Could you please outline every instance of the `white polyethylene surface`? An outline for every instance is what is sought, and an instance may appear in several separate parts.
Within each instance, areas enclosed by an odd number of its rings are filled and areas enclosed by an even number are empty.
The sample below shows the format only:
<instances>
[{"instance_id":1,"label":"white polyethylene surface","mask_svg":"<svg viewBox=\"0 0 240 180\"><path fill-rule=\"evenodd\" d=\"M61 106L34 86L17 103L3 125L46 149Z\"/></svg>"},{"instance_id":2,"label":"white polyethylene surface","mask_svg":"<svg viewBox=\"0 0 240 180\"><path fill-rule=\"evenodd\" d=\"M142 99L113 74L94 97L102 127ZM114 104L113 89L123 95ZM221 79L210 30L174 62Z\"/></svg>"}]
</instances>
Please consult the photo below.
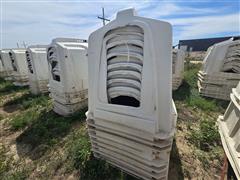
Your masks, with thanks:
<instances>
[{"instance_id":1,"label":"white polyethylene surface","mask_svg":"<svg viewBox=\"0 0 240 180\"><path fill-rule=\"evenodd\" d=\"M240 179L240 140L239 142L240 134L240 93L239 95L240 82L237 87L238 88L234 88L230 96L231 97L231 101L224 115L225 116L219 116L218 122L219 126L219 130L221 137L222 143L227 156L232 167L236 175L237 179Z\"/></svg>"},{"instance_id":2,"label":"white polyethylene surface","mask_svg":"<svg viewBox=\"0 0 240 180\"><path fill-rule=\"evenodd\" d=\"M32 67L33 73L30 73L28 69L29 76L34 76L30 78L32 78L35 80L48 80L49 78L48 66L46 50L47 46L40 45L36 45L34 46L29 46L27 50L27 51L30 55L29 59L31 64L28 64Z\"/></svg>"},{"instance_id":3,"label":"white polyethylene surface","mask_svg":"<svg viewBox=\"0 0 240 180\"><path fill-rule=\"evenodd\" d=\"M83 40L64 38L60 38L54 39L48 48L48 60L50 76L49 81L49 85L51 96L54 100L59 102L63 104L68 104L77 103L83 99L87 99L87 94L86 92L88 88L88 71L87 50L88 44L81 41Z\"/></svg>"},{"instance_id":4,"label":"white polyethylene surface","mask_svg":"<svg viewBox=\"0 0 240 180\"><path fill-rule=\"evenodd\" d=\"M173 63L172 72L175 76L180 77L184 76L183 75L184 70L184 66L185 52L179 49L173 49L172 62Z\"/></svg>"},{"instance_id":5,"label":"white polyethylene surface","mask_svg":"<svg viewBox=\"0 0 240 180\"><path fill-rule=\"evenodd\" d=\"M110 23L91 34L89 40L88 58L89 62L89 107L87 114L88 132L91 140L92 148L95 157L103 159L129 173L146 180L159 179L167 179L170 153L177 118L176 109L171 96L172 71L171 52L171 27L168 23L136 16L133 9L129 9L118 12L116 20L111 21Z\"/></svg>"},{"instance_id":6,"label":"white polyethylene surface","mask_svg":"<svg viewBox=\"0 0 240 180\"><path fill-rule=\"evenodd\" d=\"M2 49L0 53L1 53L1 57L3 65L3 67L6 72L8 76L11 76L12 70L13 70L11 60L9 55L10 49Z\"/></svg>"},{"instance_id":7,"label":"white polyethylene surface","mask_svg":"<svg viewBox=\"0 0 240 180\"><path fill-rule=\"evenodd\" d=\"M48 66L46 50L47 46L40 45L36 45L34 46L29 46L26 52L26 56L28 65L28 69L29 81L30 89L34 89L35 92L39 91L40 92L42 88L45 93L47 86L49 77L49 73ZM41 84L39 83L44 82L42 85L43 87L40 86Z\"/></svg>"},{"instance_id":8,"label":"white polyethylene surface","mask_svg":"<svg viewBox=\"0 0 240 180\"><path fill-rule=\"evenodd\" d=\"M171 53L172 48L171 43L172 32L171 25L165 22L154 20L133 15L134 13L130 10L126 10L118 13L117 18L109 23L105 26L92 33L89 38L88 61L89 59L89 106L88 115L94 114L94 117L106 119L110 121L119 121L119 123L127 124L136 128L142 129L153 133L161 131L169 134L172 130L171 124L172 118L171 106L172 96L171 94L172 74L171 70L172 66ZM140 102L140 106L136 107L113 104L111 104L111 99L119 96L128 96L134 98ZM112 113L111 117L107 113Z\"/></svg>"},{"instance_id":9,"label":"white polyethylene surface","mask_svg":"<svg viewBox=\"0 0 240 180\"><path fill-rule=\"evenodd\" d=\"M233 39L229 39L229 40L218 43L210 47L209 48L207 52L206 56L203 62L203 66L202 71L208 74L213 74L217 72L223 71L224 61L228 61L229 55L230 54L227 54L232 52L231 47L229 50L229 47L234 46L238 46L236 47L240 48L240 40L237 40L233 41ZM238 59L237 62L240 62L240 57L236 58L236 52L234 56L236 61L236 59ZM237 52L239 53L238 50Z\"/></svg>"},{"instance_id":10,"label":"white polyethylene surface","mask_svg":"<svg viewBox=\"0 0 240 180\"><path fill-rule=\"evenodd\" d=\"M22 49L18 48L20 49L12 49L9 53L13 54L12 55L11 57L10 55L10 59L11 59L14 72L14 76L16 77L17 76L28 76L28 72L26 58L26 53L25 55L26 49ZM14 68L15 66L15 70Z\"/></svg>"}]
</instances>

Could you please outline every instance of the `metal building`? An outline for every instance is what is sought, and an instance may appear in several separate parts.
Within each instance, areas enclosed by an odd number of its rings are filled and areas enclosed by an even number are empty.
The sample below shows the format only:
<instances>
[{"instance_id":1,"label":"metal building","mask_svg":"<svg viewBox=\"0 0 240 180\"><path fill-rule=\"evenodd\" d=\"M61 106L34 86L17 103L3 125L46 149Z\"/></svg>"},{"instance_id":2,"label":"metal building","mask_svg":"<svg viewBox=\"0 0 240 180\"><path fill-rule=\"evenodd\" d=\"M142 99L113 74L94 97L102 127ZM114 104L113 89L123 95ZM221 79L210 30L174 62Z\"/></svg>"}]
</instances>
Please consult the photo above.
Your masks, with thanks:
<instances>
[{"instance_id":1,"label":"metal building","mask_svg":"<svg viewBox=\"0 0 240 180\"><path fill-rule=\"evenodd\" d=\"M207 51L207 49L211 46L215 44L229 39L233 37L236 38L240 38L240 36L230 36L226 37L221 37L213 38L197 39L183 40L179 40L178 48L189 52L200 51Z\"/></svg>"}]
</instances>

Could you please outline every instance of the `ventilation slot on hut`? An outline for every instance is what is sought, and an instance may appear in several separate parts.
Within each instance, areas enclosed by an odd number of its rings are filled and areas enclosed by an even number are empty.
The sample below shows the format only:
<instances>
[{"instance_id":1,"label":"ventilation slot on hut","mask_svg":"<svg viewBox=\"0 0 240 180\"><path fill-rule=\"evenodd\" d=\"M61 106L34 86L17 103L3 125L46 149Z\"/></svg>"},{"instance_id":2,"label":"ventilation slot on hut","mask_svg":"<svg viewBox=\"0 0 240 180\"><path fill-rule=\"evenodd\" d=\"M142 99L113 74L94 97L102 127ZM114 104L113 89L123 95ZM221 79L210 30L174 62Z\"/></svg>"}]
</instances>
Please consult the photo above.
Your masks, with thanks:
<instances>
[{"instance_id":1,"label":"ventilation slot on hut","mask_svg":"<svg viewBox=\"0 0 240 180\"><path fill-rule=\"evenodd\" d=\"M15 63L15 59L12 53L13 52L9 52L10 60L11 58L12 66L14 71L17 71L17 68Z\"/></svg>"},{"instance_id":2,"label":"ventilation slot on hut","mask_svg":"<svg viewBox=\"0 0 240 180\"><path fill-rule=\"evenodd\" d=\"M177 52L173 51L172 56L172 73L175 74L175 70L177 57Z\"/></svg>"},{"instance_id":3,"label":"ventilation slot on hut","mask_svg":"<svg viewBox=\"0 0 240 180\"><path fill-rule=\"evenodd\" d=\"M33 74L33 69L31 59L30 53L27 51L26 52L26 56L28 68L29 72Z\"/></svg>"},{"instance_id":4,"label":"ventilation slot on hut","mask_svg":"<svg viewBox=\"0 0 240 180\"><path fill-rule=\"evenodd\" d=\"M107 70L107 91L108 95L109 103L128 106L139 107L141 99L141 82L142 78L143 58L143 51L144 37L143 30L136 26L127 26L115 29L108 32L103 40L106 44Z\"/></svg>"},{"instance_id":5,"label":"ventilation slot on hut","mask_svg":"<svg viewBox=\"0 0 240 180\"><path fill-rule=\"evenodd\" d=\"M52 77L54 80L60 82L60 72L59 65L57 59L56 53L56 49L52 47L51 46L48 50L48 60L50 64Z\"/></svg>"}]
</instances>

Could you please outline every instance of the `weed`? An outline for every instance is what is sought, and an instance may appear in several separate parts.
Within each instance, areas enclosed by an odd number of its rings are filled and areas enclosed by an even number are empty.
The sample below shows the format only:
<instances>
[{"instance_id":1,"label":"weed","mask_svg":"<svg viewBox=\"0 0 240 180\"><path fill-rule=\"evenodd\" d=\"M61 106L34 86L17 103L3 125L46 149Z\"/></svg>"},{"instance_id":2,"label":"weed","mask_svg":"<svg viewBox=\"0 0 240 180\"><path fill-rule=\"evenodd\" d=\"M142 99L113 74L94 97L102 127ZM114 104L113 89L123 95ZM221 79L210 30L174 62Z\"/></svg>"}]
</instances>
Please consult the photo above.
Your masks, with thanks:
<instances>
[{"instance_id":1,"label":"weed","mask_svg":"<svg viewBox=\"0 0 240 180\"><path fill-rule=\"evenodd\" d=\"M43 110L50 109L51 105L51 103L48 96L41 95L39 96L32 95L28 93L29 94L23 94L22 96L15 98L11 101L6 102L4 107L10 106L14 104L19 106L19 108L23 110L21 114L18 114L14 116L10 122L10 124L13 130L23 129L31 123L32 123L39 118L40 115Z\"/></svg>"},{"instance_id":2,"label":"weed","mask_svg":"<svg viewBox=\"0 0 240 180\"><path fill-rule=\"evenodd\" d=\"M214 162L214 166L217 166L218 169L222 169L221 168L222 157L224 153L222 148L218 146L219 147L215 147L211 149L212 150L208 152L197 149L195 152L195 153L197 157L201 162L205 170L207 170Z\"/></svg>"},{"instance_id":3,"label":"weed","mask_svg":"<svg viewBox=\"0 0 240 180\"><path fill-rule=\"evenodd\" d=\"M97 179L113 180L120 178L121 174L122 173L118 170L114 168L104 161L99 159L95 159L91 151L91 144L88 135L87 135L85 130L83 130L77 133L76 132L74 139L71 143L69 150L69 156L72 160L74 164L74 167L80 171L80 179L88 180Z\"/></svg>"},{"instance_id":4,"label":"weed","mask_svg":"<svg viewBox=\"0 0 240 180\"><path fill-rule=\"evenodd\" d=\"M28 176L26 171L24 170L17 170L12 173L4 177L3 176L3 180L26 180Z\"/></svg>"},{"instance_id":5,"label":"weed","mask_svg":"<svg viewBox=\"0 0 240 180\"><path fill-rule=\"evenodd\" d=\"M198 91L197 81L198 79L197 74L200 68L200 65L198 64L193 64L189 63L184 74L184 80L182 86L180 86L180 88L173 93L173 96L174 100L184 101L187 105L191 107L198 108L204 111L218 111L219 109L219 104L225 104L223 103L219 103L217 104L218 101L208 98L201 97Z\"/></svg>"},{"instance_id":6,"label":"weed","mask_svg":"<svg viewBox=\"0 0 240 180\"><path fill-rule=\"evenodd\" d=\"M39 116L40 112L35 108L30 110L29 110L17 115L11 119L10 123L12 130L17 130L22 129L24 128L32 122L36 120Z\"/></svg>"},{"instance_id":7,"label":"weed","mask_svg":"<svg viewBox=\"0 0 240 180\"><path fill-rule=\"evenodd\" d=\"M9 167L8 166L7 158L5 154L6 152L6 150L4 146L2 145L0 145L0 178L3 177L4 172L6 172Z\"/></svg>"},{"instance_id":8,"label":"weed","mask_svg":"<svg viewBox=\"0 0 240 180\"><path fill-rule=\"evenodd\" d=\"M188 105L192 107L201 109L205 111L217 111L218 109L217 105L216 107L216 102L213 100L208 100L200 96L198 90L196 89L192 89L191 91L191 95L187 100Z\"/></svg>"},{"instance_id":9,"label":"weed","mask_svg":"<svg viewBox=\"0 0 240 180\"><path fill-rule=\"evenodd\" d=\"M12 92L22 91L27 89L27 87L23 87L15 86L12 82L8 81L6 81L2 78L0 78L0 95L8 94Z\"/></svg>"},{"instance_id":10,"label":"weed","mask_svg":"<svg viewBox=\"0 0 240 180\"><path fill-rule=\"evenodd\" d=\"M197 74L199 70L199 68L197 68L198 66L197 67L193 66L193 68L189 70L184 72L184 78L187 83L188 83L191 88L197 88L197 81L198 79Z\"/></svg>"},{"instance_id":11,"label":"weed","mask_svg":"<svg viewBox=\"0 0 240 180\"><path fill-rule=\"evenodd\" d=\"M200 125L199 128L191 131L189 140L197 147L202 150L204 151L208 151L211 150L211 146L216 146L220 144L220 139L218 131L214 121L210 119L203 119L200 121Z\"/></svg>"},{"instance_id":12,"label":"weed","mask_svg":"<svg viewBox=\"0 0 240 180\"><path fill-rule=\"evenodd\" d=\"M22 109L25 109L36 106L43 106L47 104L49 99L49 97L48 96L40 95L33 95L29 93L25 93L27 94L23 94L20 96L15 97L11 100L5 103L4 106L15 105L20 105Z\"/></svg>"},{"instance_id":13,"label":"weed","mask_svg":"<svg viewBox=\"0 0 240 180\"><path fill-rule=\"evenodd\" d=\"M71 129L72 125L75 121L80 121L84 119L82 118L86 116L84 114L85 110L81 111L70 117L63 117L58 115L54 112L52 110L48 110L44 109L38 116L35 120L30 123L29 124L26 130L17 138L17 142L19 145L22 144L26 144L30 146L32 151L34 152L38 152L38 154L43 155L46 150L50 147L57 143L63 137L68 134L70 129ZM36 153L31 153L32 159L36 159L40 156L36 156ZM38 148L43 152L39 152L37 148Z\"/></svg>"}]
</instances>

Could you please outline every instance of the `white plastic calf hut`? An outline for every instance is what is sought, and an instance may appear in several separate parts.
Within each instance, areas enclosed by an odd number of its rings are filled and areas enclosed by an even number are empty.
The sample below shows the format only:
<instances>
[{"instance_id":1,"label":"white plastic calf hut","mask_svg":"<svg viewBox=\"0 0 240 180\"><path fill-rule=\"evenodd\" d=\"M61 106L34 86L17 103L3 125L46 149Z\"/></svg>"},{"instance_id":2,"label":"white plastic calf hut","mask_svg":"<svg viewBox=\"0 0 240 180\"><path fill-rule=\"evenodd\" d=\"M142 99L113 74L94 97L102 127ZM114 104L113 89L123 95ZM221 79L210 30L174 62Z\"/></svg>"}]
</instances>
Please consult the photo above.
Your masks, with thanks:
<instances>
[{"instance_id":1,"label":"white plastic calf hut","mask_svg":"<svg viewBox=\"0 0 240 180\"><path fill-rule=\"evenodd\" d=\"M230 97L231 101L224 115L223 116L219 116L218 120L219 130L221 136L222 144L224 148L225 154L226 154L234 172L238 180L239 178L240 180L240 82L237 87L233 89L232 90L232 94L231 92Z\"/></svg>"},{"instance_id":2,"label":"white plastic calf hut","mask_svg":"<svg viewBox=\"0 0 240 180\"><path fill-rule=\"evenodd\" d=\"M14 49L10 50L9 55L12 63L13 73L13 83L17 86L24 86L28 85L29 82L27 81L29 80L28 75L28 71L26 57L26 49L22 49L18 48L20 49Z\"/></svg>"},{"instance_id":3,"label":"white plastic calf hut","mask_svg":"<svg viewBox=\"0 0 240 180\"><path fill-rule=\"evenodd\" d=\"M78 110L87 106L88 88L88 70L87 51L87 47L88 45L85 41L78 39L62 38L54 39L48 49L47 56L49 64L50 77L49 80L50 95L54 102L54 111L59 114L65 116L72 114Z\"/></svg>"},{"instance_id":4,"label":"white plastic calf hut","mask_svg":"<svg viewBox=\"0 0 240 180\"><path fill-rule=\"evenodd\" d=\"M176 119L176 111L175 106L172 100L172 76L171 72L172 64L171 56L172 40L172 32L171 25L165 22L141 17L137 16L132 8L118 12L116 19L105 26L92 33L89 38L88 58L89 62L89 107L87 114L88 129L91 140L92 147L95 157L104 159L128 173L144 179L167 179L168 173L169 159L175 127Z\"/></svg>"},{"instance_id":5,"label":"white plastic calf hut","mask_svg":"<svg viewBox=\"0 0 240 180\"><path fill-rule=\"evenodd\" d=\"M37 45L33 46L29 46L27 49L26 54L26 58L28 67L29 85L31 93L34 94L44 93L48 91L48 83L49 75L48 68L47 55L46 50L47 46L41 45Z\"/></svg>"},{"instance_id":6,"label":"white plastic calf hut","mask_svg":"<svg viewBox=\"0 0 240 180\"><path fill-rule=\"evenodd\" d=\"M184 73L184 63L185 55L184 51L183 51L179 49L173 49L172 52L172 82L173 90L174 90L178 89L181 84L182 84Z\"/></svg>"},{"instance_id":7,"label":"white plastic calf hut","mask_svg":"<svg viewBox=\"0 0 240 180\"><path fill-rule=\"evenodd\" d=\"M0 55L0 76L1 78L6 76L6 72L3 66L3 63Z\"/></svg>"},{"instance_id":8,"label":"white plastic calf hut","mask_svg":"<svg viewBox=\"0 0 240 180\"><path fill-rule=\"evenodd\" d=\"M5 76L5 80L12 80L13 67L12 66L11 60L9 55L10 49L4 49L2 50L1 51L0 55L1 57L2 63L5 73L4 78Z\"/></svg>"},{"instance_id":9,"label":"white plastic calf hut","mask_svg":"<svg viewBox=\"0 0 240 180\"><path fill-rule=\"evenodd\" d=\"M233 38L226 41L216 44L209 48L205 58L203 64L202 70L198 72L198 85L200 94L204 96L215 98L219 99L230 100L230 95L232 88L236 87L240 79L240 40L234 40Z\"/></svg>"}]
</instances>

